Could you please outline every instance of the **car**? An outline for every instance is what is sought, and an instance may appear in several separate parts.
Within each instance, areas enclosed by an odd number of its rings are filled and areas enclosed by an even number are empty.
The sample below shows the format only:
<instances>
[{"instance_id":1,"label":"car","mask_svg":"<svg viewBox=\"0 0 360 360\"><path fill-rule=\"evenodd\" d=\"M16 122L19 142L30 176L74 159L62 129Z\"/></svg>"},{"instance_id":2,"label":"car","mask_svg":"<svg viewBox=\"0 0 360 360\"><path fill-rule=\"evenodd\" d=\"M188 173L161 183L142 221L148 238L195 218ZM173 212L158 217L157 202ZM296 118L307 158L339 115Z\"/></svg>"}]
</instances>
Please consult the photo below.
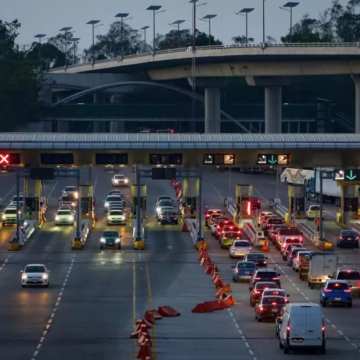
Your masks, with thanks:
<instances>
[{"instance_id":1,"label":"car","mask_svg":"<svg viewBox=\"0 0 360 360\"><path fill-rule=\"evenodd\" d=\"M50 283L49 274L50 271L46 269L45 265L41 264L29 264L27 265L26 265L25 269L21 271L22 274L21 279L21 283L23 288L27 286L39 286L48 287Z\"/></svg>"},{"instance_id":2,"label":"car","mask_svg":"<svg viewBox=\"0 0 360 360\"><path fill-rule=\"evenodd\" d=\"M122 200L121 196L117 195L107 195L106 199L104 201L104 209L105 211L109 208L110 202L122 202Z\"/></svg>"},{"instance_id":3,"label":"car","mask_svg":"<svg viewBox=\"0 0 360 360\"><path fill-rule=\"evenodd\" d=\"M61 224L68 225L74 225L74 212L69 209L60 209L56 212L55 217L55 225L63 225Z\"/></svg>"},{"instance_id":4,"label":"car","mask_svg":"<svg viewBox=\"0 0 360 360\"><path fill-rule=\"evenodd\" d=\"M122 192L120 190L114 189L113 190L109 190L107 195L118 195L122 197L123 196L124 196Z\"/></svg>"},{"instance_id":5,"label":"car","mask_svg":"<svg viewBox=\"0 0 360 360\"><path fill-rule=\"evenodd\" d=\"M75 213L75 209L72 207L68 205L60 204L60 207L59 205L58 210L70 210L74 215Z\"/></svg>"},{"instance_id":6,"label":"car","mask_svg":"<svg viewBox=\"0 0 360 360\"><path fill-rule=\"evenodd\" d=\"M174 207L162 207L160 212L158 214L158 219L161 225L174 224L178 224L178 218L176 213Z\"/></svg>"},{"instance_id":7,"label":"car","mask_svg":"<svg viewBox=\"0 0 360 360\"><path fill-rule=\"evenodd\" d=\"M304 251L300 250L302 251L297 252L296 256L293 261L293 270L296 270L294 271L299 272L300 267L302 262L302 257L305 257L311 253L311 251Z\"/></svg>"},{"instance_id":8,"label":"car","mask_svg":"<svg viewBox=\"0 0 360 360\"><path fill-rule=\"evenodd\" d=\"M221 219L217 224L217 225L215 229L214 236L216 239L220 240L220 235L224 228L227 227L228 227L229 232L231 230L237 229L232 220L226 219ZM232 226L233 228L233 229L231 228Z\"/></svg>"},{"instance_id":9,"label":"car","mask_svg":"<svg viewBox=\"0 0 360 360\"><path fill-rule=\"evenodd\" d=\"M269 318L274 320L280 315L282 307L287 304L286 299L286 298L279 296L265 296L267 297L262 297L260 301L256 304L255 309L255 319L257 319L259 323L260 322L264 319Z\"/></svg>"},{"instance_id":10,"label":"car","mask_svg":"<svg viewBox=\"0 0 360 360\"><path fill-rule=\"evenodd\" d=\"M214 219L212 223L210 223L210 225L211 235L215 236L215 231L217 227L219 222L223 220L231 221L230 220L230 219L226 217L222 217L224 216L217 218Z\"/></svg>"},{"instance_id":11,"label":"car","mask_svg":"<svg viewBox=\"0 0 360 360\"><path fill-rule=\"evenodd\" d=\"M360 297L360 273L357 269L348 267L341 267L336 270L330 277L331 279L338 280L342 280L347 281L348 285L351 286L352 294L353 296L357 296Z\"/></svg>"},{"instance_id":12,"label":"car","mask_svg":"<svg viewBox=\"0 0 360 360\"><path fill-rule=\"evenodd\" d=\"M78 200L73 194L68 194L70 195L64 195L60 197L59 202L59 206L67 206L71 207L75 209L77 208Z\"/></svg>"},{"instance_id":13,"label":"car","mask_svg":"<svg viewBox=\"0 0 360 360\"><path fill-rule=\"evenodd\" d=\"M283 257L283 260L286 260L286 253L289 244L298 244L300 248L301 246L302 248L302 242L297 238L286 238L282 243L280 249L280 251Z\"/></svg>"},{"instance_id":14,"label":"car","mask_svg":"<svg viewBox=\"0 0 360 360\"><path fill-rule=\"evenodd\" d=\"M348 247L359 248L359 237L357 233L351 230L341 230L340 234L338 235L338 239L336 245L341 248L342 247Z\"/></svg>"},{"instance_id":15,"label":"car","mask_svg":"<svg viewBox=\"0 0 360 360\"><path fill-rule=\"evenodd\" d=\"M11 225L16 224L17 220L17 208L15 207L6 207L3 212L2 215L2 226Z\"/></svg>"},{"instance_id":16,"label":"car","mask_svg":"<svg viewBox=\"0 0 360 360\"><path fill-rule=\"evenodd\" d=\"M264 289L263 294L262 292L262 297L269 296L277 296L282 297L284 298L286 303L288 303L289 302L288 297L290 297L290 295L288 294L285 293L287 292L283 289L275 288L267 288L269 289Z\"/></svg>"},{"instance_id":17,"label":"car","mask_svg":"<svg viewBox=\"0 0 360 360\"><path fill-rule=\"evenodd\" d=\"M278 224L279 224L283 223L282 219L277 215L273 215L275 214L271 215L267 215L265 216L261 226L263 230L266 228L268 223L270 219L275 219L275 223Z\"/></svg>"},{"instance_id":18,"label":"car","mask_svg":"<svg viewBox=\"0 0 360 360\"><path fill-rule=\"evenodd\" d=\"M267 257L262 253L248 253L245 257L244 261L250 261L255 263L256 267L267 267Z\"/></svg>"},{"instance_id":19,"label":"car","mask_svg":"<svg viewBox=\"0 0 360 360\"><path fill-rule=\"evenodd\" d=\"M117 224L121 225L125 225L126 223L126 215L123 209L116 209L110 208L110 210L107 216L107 224L110 225Z\"/></svg>"},{"instance_id":20,"label":"car","mask_svg":"<svg viewBox=\"0 0 360 360\"><path fill-rule=\"evenodd\" d=\"M250 304L253 308L257 302L261 299L263 291L266 289L277 289L278 285L274 282L268 281L260 281L249 287L250 293Z\"/></svg>"},{"instance_id":21,"label":"car","mask_svg":"<svg viewBox=\"0 0 360 360\"><path fill-rule=\"evenodd\" d=\"M308 220L314 220L320 218L320 206L318 205L310 205L306 212L306 217L307 215ZM323 219L324 221L324 217L323 215ZM324 211L323 209L322 214Z\"/></svg>"},{"instance_id":22,"label":"car","mask_svg":"<svg viewBox=\"0 0 360 360\"><path fill-rule=\"evenodd\" d=\"M298 252L301 251L307 251L307 249L302 247L291 247L291 250L288 256L287 257L287 264L289 267L293 267L293 263L296 258Z\"/></svg>"},{"instance_id":23,"label":"car","mask_svg":"<svg viewBox=\"0 0 360 360\"><path fill-rule=\"evenodd\" d=\"M112 178L112 185L113 187L120 186L129 186L129 179L124 176L126 175L120 174L115 174Z\"/></svg>"},{"instance_id":24,"label":"car","mask_svg":"<svg viewBox=\"0 0 360 360\"><path fill-rule=\"evenodd\" d=\"M241 230L238 228L234 226L229 226L231 227L224 227L220 234L219 235L219 240L221 248L226 249L230 248L235 240L240 240L241 238Z\"/></svg>"},{"instance_id":25,"label":"car","mask_svg":"<svg viewBox=\"0 0 360 360\"><path fill-rule=\"evenodd\" d=\"M291 228L293 227L288 227L286 228L280 228L277 233L276 238L276 247L279 251L280 250L283 243L287 238L296 239L299 241L297 242L303 243L303 233L297 227Z\"/></svg>"},{"instance_id":26,"label":"car","mask_svg":"<svg viewBox=\"0 0 360 360\"><path fill-rule=\"evenodd\" d=\"M208 221L210 220L211 216L211 215L216 214L219 216L221 216L223 214L222 210L218 209L210 209L204 212L205 216L205 226L209 227Z\"/></svg>"},{"instance_id":27,"label":"car","mask_svg":"<svg viewBox=\"0 0 360 360\"><path fill-rule=\"evenodd\" d=\"M279 229L283 228L287 228L288 226L285 224L276 224L274 225L273 225L267 230L269 239L273 242L274 246L276 243L276 236Z\"/></svg>"},{"instance_id":28,"label":"car","mask_svg":"<svg viewBox=\"0 0 360 360\"><path fill-rule=\"evenodd\" d=\"M124 210L124 205L122 201L110 201L108 206L105 210L106 213L109 214L110 210L120 209Z\"/></svg>"},{"instance_id":29,"label":"car","mask_svg":"<svg viewBox=\"0 0 360 360\"><path fill-rule=\"evenodd\" d=\"M265 218L266 217L274 215L272 212L268 211L263 211L260 214L259 219L259 223L262 227L263 220L264 222Z\"/></svg>"},{"instance_id":30,"label":"car","mask_svg":"<svg viewBox=\"0 0 360 360\"><path fill-rule=\"evenodd\" d=\"M279 337L279 333L283 318L284 310L285 312L285 307L283 306L280 311L279 315L276 317L275 322L275 329L276 337Z\"/></svg>"},{"instance_id":31,"label":"car","mask_svg":"<svg viewBox=\"0 0 360 360\"><path fill-rule=\"evenodd\" d=\"M352 295L351 286L348 285L347 281L343 280L328 280L325 284L325 286L321 288L320 293L320 304L324 307L330 304L342 304L352 308Z\"/></svg>"},{"instance_id":32,"label":"car","mask_svg":"<svg viewBox=\"0 0 360 360\"><path fill-rule=\"evenodd\" d=\"M168 200L162 200L158 202L156 208L156 216L158 220L159 218L159 214L162 210L162 208L172 208L174 212L175 210L175 208L172 201Z\"/></svg>"},{"instance_id":33,"label":"car","mask_svg":"<svg viewBox=\"0 0 360 360\"><path fill-rule=\"evenodd\" d=\"M215 220L222 217L223 216L222 214L214 213L215 214L211 214L209 218L206 219L206 225L210 230L211 228L211 227L214 223Z\"/></svg>"},{"instance_id":34,"label":"car","mask_svg":"<svg viewBox=\"0 0 360 360\"><path fill-rule=\"evenodd\" d=\"M121 249L121 237L117 231L104 231L101 236L100 239L100 249L109 248L116 248Z\"/></svg>"},{"instance_id":35,"label":"car","mask_svg":"<svg viewBox=\"0 0 360 360\"><path fill-rule=\"evenodd\" d=\"M229 249L229 257L231 258L242 257L246 258L244 257L253 249L249 240L235 240L232 245Z\"/></svg>"},{"instance_id":36,"label":"car","mask_svg":"<svg viewBox=\"0 0 360 360\"><path fill-rule=\"evenodd\" d=\"M274 216L273 216L269 218L268 219L264 224L263 229L266 236L270 235L269 234L268 232L270 228L272 228L273 225L280 225L284 224L283 218L282 220L281 218Z\"/></svg>"},{"instance_id":37,"label":"car","mask_svg":"<svg viewBox=\"0 0 360 360\"><path fill-rule=\"evenodd\" d=\"M282 251L283 260L287 262L288 257L289 257L291 252L293 248L298 248L302 247L302 244L298 243L287 243Z\"/></svg>"},{"instance_id":38,"label":"car","mask_svg":"<svg viewBox=\"0 0 360 360\"><path fill-rule=\"evenodd\" d=\"M279 286L277 287L281 288L280 274L275 271L275 269L256 269L255 273L253 275L251 280L250 281L250 286L254 288L254 285L258 282L263 281L270 282L274 282Z\"/></svg>"},{"instance_id":39,"label":"car","mask_svg":"<svg viewBox=\"0 0 360 360\"><path fill-rule=\"evenodd\" d=\"M10 207L14 207L16 208L18 206L17 201L11 201L9 205L7 206ZM19 201L19 208L21 208L22 210L23 206L23 201Z\"/></svg>"},{"instance_id":40,"label":"car","mask_svg":"<svg viewBox=\"0 0 360 360\"><path fill-rule=\"evenodd\" d=\"M156 201L156 205L157 207L161 200L171 201L173 204L174 206L174 202L171 197L172 196L167 195L162 195L158 197Z\"/></svg>"},{"instance_id":41,"label":"car","mask_svg":"<svg viewBox=\"0 0 360 360\"><path fill-rule=\"evenodd\" d=\"M64 190L62 192L62 196L73 196L76 200L79 196L79 194L77 190L76 186L66 186Z\"/></svg>"},{"instance_id":42,"label":"car","mask_svg":"<svg viewBox=\"0 0 360 360\"><path fill-rule=\"evenodd\" d=\"M19 202L23 202L24 200L24 196L22 192L20 192L19 195ZM18 198L17 195L14 195L11 201L11 202L16 203Z\"/></svg>"},{"instance_id":43,"label":"car","mask_svg":"<svg viewBox=\"0 0 360 360\"><path fill-rule=\"evenodd\" d=\"M252 276L256 269L255 265L253 262L249 261L239 261L236 266L232 266L233 270L233 281L236 282L239 280L250 280Z\"/></svg>"}]
</instances>

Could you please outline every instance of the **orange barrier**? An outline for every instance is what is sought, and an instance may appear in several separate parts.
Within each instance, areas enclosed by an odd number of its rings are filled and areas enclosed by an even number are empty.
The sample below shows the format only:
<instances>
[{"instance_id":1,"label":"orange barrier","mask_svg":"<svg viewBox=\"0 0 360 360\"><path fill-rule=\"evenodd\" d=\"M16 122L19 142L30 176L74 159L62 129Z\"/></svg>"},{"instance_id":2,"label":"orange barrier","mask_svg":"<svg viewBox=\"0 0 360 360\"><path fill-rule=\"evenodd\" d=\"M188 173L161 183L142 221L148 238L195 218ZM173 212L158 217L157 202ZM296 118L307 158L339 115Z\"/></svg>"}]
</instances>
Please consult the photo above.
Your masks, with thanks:
<instances>
[{"instance_id":1,"label":"orange barrier","mask_svg":"<svg viewBox=\"0 0 360 360\"><path fill-rule=\"evenodd\" d=\"M225 292L232 292L232 290L230 284L226 284L223 288Z\"/></svg>"},{"instance_id":2,"label":"orange barrier","mask_svg":"<svg viewBox=\"0 0 360 360\"><path fill-rule=\"evenodd\" d=\"M148 358L152 359L152 353L151 348L149 342L149 340L145 340L145 342L144 344L140 346L140 349L138 353L137 358L138 359L146 360Z\"/></svg>"},{"instance_id":3,"label":"orange barrier","mask_svg":"<svg viewBox=\"0 0 360 360\"><path fill-rule=\"evenodd\" d=\"M152 314L155 320L161 320L162 318L162 316L155 310L149 310L145 312L145 318L148 314Z\"/></svg>"},{"instance_id":4,"label":"orange barrier","mask_svg":"<svg viewBox=\"0 0 360 360\"><path fill-rule=\"evenodd\" d=\"M161 316L166 317L173 317L180 316L181 314L171 307L169 306L160 306L157 311Z\"/></svg>"},{"instance_id":5,"label":"orange barrier","mask_svg":"<svg viewBox=\"0 0 360 360\"><path fill-rule=\"evenodd\" d=\"M215 267L214 264L208 264L206 268L205 269L205 273L209 275L211 275L211 274L213 271Z\"/></svg>"},{"instance_id":6,"label":"orange barrier","mask_svg":"<svg viewBox=\"0 0 360 360\"><path fill-rule=\"evenodd\" d=\"M268 242L269 241L265 240L265 244L262 248L262 252L269 252Z\"/></svg>"},{"instance_id":7,"label":"orange barrier","mask_svg":"<svg viewBox=\"0 0 360 360\"><path fill-rule=\"evenodd\" d=\"M227 303L227 304L232 305L234 304L236 300L230 295L229 295L225 293L221 296L221 299Z\"/></svg>"},{"instance_id":8,"label":"orange barrier","mask_svg":"<svg viewBox=\"0 0 360 360\"><path fill-rule=\"evenodd\" d=\"M189 232L189 231L186 221L183 223L182 232Z\"/></svg>"}]
</instances>

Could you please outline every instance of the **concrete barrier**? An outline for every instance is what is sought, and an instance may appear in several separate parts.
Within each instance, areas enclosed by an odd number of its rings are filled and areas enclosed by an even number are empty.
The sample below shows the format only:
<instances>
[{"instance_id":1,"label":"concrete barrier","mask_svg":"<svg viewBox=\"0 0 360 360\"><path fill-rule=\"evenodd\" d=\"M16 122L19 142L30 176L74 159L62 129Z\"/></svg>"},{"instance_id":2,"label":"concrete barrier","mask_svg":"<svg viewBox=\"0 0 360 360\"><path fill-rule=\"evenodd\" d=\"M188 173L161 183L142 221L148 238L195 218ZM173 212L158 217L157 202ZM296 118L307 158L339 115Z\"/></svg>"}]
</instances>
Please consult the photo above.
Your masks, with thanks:
<instances>
[{"instance_id":1,"label":"concrete barrier","mask_svg":"<svg viewBox=\"0 0 360 360\"><path fill-rule=\"evenodd\" d=\"M36 221L32 220L26 220L23 225L23 229L20 228L19 233L19 242L20 246L23 246L28 240L34 232L36 228L36 224L35 226ZM14 235L13 238L16 238L16 231L14 231Z\"/></svg>"},{"instance_id":2,"label":"concrete barrier","mask_svg":"<svg viewBox=\"0 0 360 360\"><path fill-rule=\"evenodd\" d=\"M256 243L257 239L257 231L255 227L250 223L246 223L243 228L244 233L246 234L253 245Z\"/></svg>"},{"instance_id":3,"label":"concrete barrier","mask_svg":"<svg viewBox=\"0 0 360 360\"><path fill-rule=\"evenodd\" d=\"M198 239L198 232L196 227L197 223L196 219L185 219L187 226L188 227L191 238L194 245L195 247Z\"/></svg>"},{"instance_id":4,"label":"concrete barrier","mask_svg":"<svg viewBox=\"0 0 360 360\"><path fill-rule=\"evenodd\" d=\"M352 221L350 222L351 226L351 230L352 230L358 234L360 235L360 222L358 221Z\"/></svg>"},{"instance_id":5,"label":"concrete barrier","mask_svg":"<svg viewBox=\"0 0 360 360\"><path fill-rule=\"evenodd\" d=\"M277 205L274 209L285 221L286 219L286 214L288 213L288 209L285 207L281 205Z\"/></svg>"}]
</instances>

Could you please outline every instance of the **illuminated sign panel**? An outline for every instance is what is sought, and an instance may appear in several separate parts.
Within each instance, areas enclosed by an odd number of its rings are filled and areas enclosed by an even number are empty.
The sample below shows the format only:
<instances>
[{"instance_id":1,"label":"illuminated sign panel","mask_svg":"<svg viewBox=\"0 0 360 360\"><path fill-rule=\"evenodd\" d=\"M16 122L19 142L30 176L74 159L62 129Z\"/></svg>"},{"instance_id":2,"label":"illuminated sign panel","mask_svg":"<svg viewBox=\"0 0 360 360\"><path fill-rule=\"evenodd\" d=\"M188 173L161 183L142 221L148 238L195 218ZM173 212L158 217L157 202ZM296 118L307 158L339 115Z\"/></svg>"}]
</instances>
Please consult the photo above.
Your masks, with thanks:
<instances>
[{"instance_id":1,"label":"illuminated sign panel","mask_svg":"<svg viewBox=\"0 0 360 360\"><path fill-rule=\"evenodd\" d=\"M176 168L152 168L152 179L163 179L172 180L176 179Z\"/></svg>"},{"instance_id":2,"label":"illuminated sign panel","mask_svg":"<svg viewBox=\"0 0 360 360\"><path fill-rule=\"evenodd\" d=\"M259 154L257 160L257 165L286 165L290 164L291 156L288 154Z\"/></svg>"},{"instance_id":3,"label":"illuminated sign panel","mask_svg":"<svg viewBox=\"0 0 360 360\"><path fill-rule=\"evenodd\" d=\"M0 165L19 165L20 163L20 154L18 153L0 153Z\"/></svg>"},{"instance_id":4,"label":"illuminated sign panel","mask_svg":"<svg viewBox=\"0 0 360 360\"><path fill-rule=\"evenodd\" d=\"M65 165L73 165L74 163L73 153L42 153L41 156L41 164L44 165L60 165L58 164Z\"/></svg>"},{"instance_id":5,"label":"illuminated sign panel","mask_svg":"<svg viewBox=\"0 0 360 360\"><path fill-rule=\"evenodd\" d=\"M149 163L152 165L181 165L182 163L182 154L150 154L149 159Z\"/></svg>"},{"instance_id":6,"label":"illuminated sign panel","mask_svg":"<svg viewBox=\"0 0 360 360\"><path fill-rule=\"evenodd\" d=\"M203 164L208 165L234 165L235 163L235 155L233 154L205 154L203 160Z\"/></svg>"},{"instance_id":7,"label":"illuminated sign panel","mask_svg":"<svg viewBox=\"0 0 360 360\"><path fill-rule=\"evenodd\" d=\"M360 169L348 169L344 170L335 170L334 179L336 181L355 182L359 182L360 180Z\"/></svg>"},{"instance_id":8,"label":"illuminated sign panel","mask_svg":"<svg viewBox=\"0 0 360 360\"><path fill-rule=\"evenodd\" d=\"M96 156L96 164L99 165L127 165L128 163L128 154L126 153L97 153Z\"/></svg>"}]
</instances>

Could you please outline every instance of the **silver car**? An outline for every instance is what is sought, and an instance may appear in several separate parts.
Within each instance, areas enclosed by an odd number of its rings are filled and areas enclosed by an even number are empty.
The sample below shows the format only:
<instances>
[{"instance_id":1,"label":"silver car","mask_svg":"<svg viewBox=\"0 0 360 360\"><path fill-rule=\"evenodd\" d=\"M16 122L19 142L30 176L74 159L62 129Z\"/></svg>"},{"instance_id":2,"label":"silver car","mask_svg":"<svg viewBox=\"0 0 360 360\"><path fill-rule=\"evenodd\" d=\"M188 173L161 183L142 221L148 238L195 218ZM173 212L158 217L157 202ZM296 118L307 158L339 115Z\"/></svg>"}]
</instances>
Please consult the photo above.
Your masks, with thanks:
<instances>
[{"instance_id":1,"label":"silver car","mask_svg":"<svg viewBox=\"0 0 360 360\"><path fill-rule=\"evenodd\" d=\"M230 246L229 251L229 257L232 258L241 257L245 257L252 249L250 241L246 240L235 240L232 246Z\"/></svg>"},{"instance_id":2,"label":"silver car","mask_svg":"<svg viewBox=\"0 0 360 360\"><path fill-rule=\"evenodd\" d=\"M50 283L49 278L49 273L50 271L46 269L45 265L41 264L30 264L25 267L26 268L20 272L22 273L21 280L22 286L23 288L27 286L41 286L48 287Z\"/></svg>"},{"instance_id":3,"label":"silver car","mask_svg":"<svg viewBox=\"0 0 360 360\"><path fill-rule=\"evenodd\" d=\"M114 224L125 225L126 221L126 217L125 212L121 209L110 209L109 213L107 217L107 224L110 225Z\"/></svg>"}]
</instances>

